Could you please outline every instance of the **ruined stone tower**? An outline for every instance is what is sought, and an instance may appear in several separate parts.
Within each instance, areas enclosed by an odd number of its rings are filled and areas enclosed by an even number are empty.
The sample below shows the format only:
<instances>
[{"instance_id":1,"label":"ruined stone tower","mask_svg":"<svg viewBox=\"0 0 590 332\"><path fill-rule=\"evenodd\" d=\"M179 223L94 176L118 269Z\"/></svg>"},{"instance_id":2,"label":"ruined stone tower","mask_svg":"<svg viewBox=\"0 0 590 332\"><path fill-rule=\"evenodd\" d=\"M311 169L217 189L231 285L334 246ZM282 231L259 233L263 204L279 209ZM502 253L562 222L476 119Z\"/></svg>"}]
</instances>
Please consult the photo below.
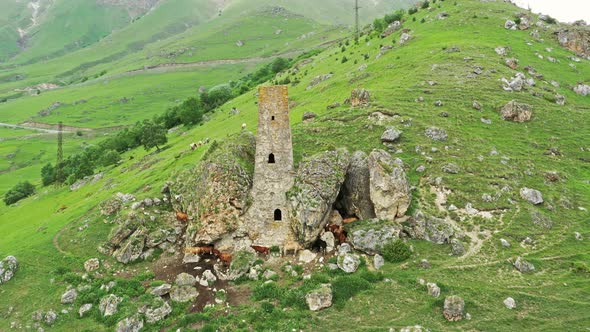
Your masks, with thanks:
<instances>
[{"instance_id":1,"label":"ruined stone tower","mask_svg":"<svg viewBox=\"0 0 590 332\"><path fill-rule=\"evenodd\" d=\"M292 142L289 118L288 95L287 85L269 86L259 88L259 113L256 143L255 166L252 192L252 204L245 219L249 229L248 233L255 244L267 246L282 246L284 242L293 239L293 234L289 222L288 206L286 193L293 185L294 179Z\"/></svg>"}]
</instances>

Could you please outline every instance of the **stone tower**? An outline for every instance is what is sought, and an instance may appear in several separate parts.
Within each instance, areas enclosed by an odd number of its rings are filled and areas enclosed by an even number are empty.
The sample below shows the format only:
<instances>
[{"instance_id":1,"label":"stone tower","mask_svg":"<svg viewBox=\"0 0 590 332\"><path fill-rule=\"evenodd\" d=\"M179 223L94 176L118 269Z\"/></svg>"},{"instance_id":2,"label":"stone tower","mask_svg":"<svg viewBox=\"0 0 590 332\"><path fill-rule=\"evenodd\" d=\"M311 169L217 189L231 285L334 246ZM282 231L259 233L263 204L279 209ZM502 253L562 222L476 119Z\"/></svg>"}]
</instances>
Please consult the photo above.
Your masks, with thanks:
<instances>
[{"instance_id":1,"label":"stone tower","mask_svg":"<svg viewBox=\"0 0 590 332\"><path fill-rule=\"evenodd\" d=\"M293 186L294 178L292 141L289 117L288 94L287 86L281 85L279 86L267 86L259 88L259 115L256 142L255 166L252 192L252 204L246 215L246 223L249 229L248 233L255 244L266 246L282 246L285 241L290 241L294 238L290 225L286 193Z\"/></svg>"}]
</instances>

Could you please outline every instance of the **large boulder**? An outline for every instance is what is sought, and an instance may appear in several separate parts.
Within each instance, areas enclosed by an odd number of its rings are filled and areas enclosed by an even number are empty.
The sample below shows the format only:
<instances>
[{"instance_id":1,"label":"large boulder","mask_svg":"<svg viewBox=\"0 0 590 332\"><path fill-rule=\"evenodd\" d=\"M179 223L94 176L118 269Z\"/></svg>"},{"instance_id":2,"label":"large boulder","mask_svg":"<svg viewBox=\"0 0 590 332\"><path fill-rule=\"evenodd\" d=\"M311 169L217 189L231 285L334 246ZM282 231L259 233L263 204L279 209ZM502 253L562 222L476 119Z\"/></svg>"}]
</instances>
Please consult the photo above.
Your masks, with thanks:
<instances>
[{"instance_id":1,"label":"large boulder","mask_svg":"<svg viewBox=\"0 0 590 332\"><path fill-rule=\"evenodd\" d=\"M402 217L406 212L410 204L411 196L409 183L403 167L403 162L399 159L393 159L390 154L383 150L373 150L368 157L368 162L370 177L370 197L375 209L375 214L377 218L384 220L392 220L397 217Z\"/></svg>"},{"instance_id":2,"label":"large boulder","mask_svg":"<svg viewBox=\"0 0 590 332\"><path fill-rule=\"evenodd\" d=\"M92 309L93 305L92 303L85 303L87 304L83 304L79 309L78 314L79 312L79 317L82 318L85 314L86 313Z\"/></svg>"},{"instance_id":3,"label":"large boulder","mask_svg":"<svg viewBox=\"0 0 590 332\"><path fill-rule=\"evenodd\" d=\"M450 239L454 233L454 229L451 224L444 219L425 215L421 211L417 211L410 220L408 229L407 230L413 238L426 240L437 244L450 243Z\"/></svg>"},{"instance_id":4,"label":"large boulder","mask_svg":"<svg viewBox=\"0 0 590 332\"><path fill-rule=\"evenodd\" d=\"M502 107L501 112L502 119L517 122L523 122L530 121L532 114L532 108L530 105L516 102L517 101L512 100Z\"/></svg>"},{"instance_id":5,"label":"large boulder","mask_svg":"<svg viewBox=\"0 0 590 332\"><path fill-rule=\"evenodd\" d=\"M214 265L214 269L217 276L220 280L235 280L248 272L256 260L257 258L255 254L250 251L245 250L241 250L234 254L229 268L227 271L224 271L222 267L218 264Z\"/></svg>"},{"instance_id":6,"label":"large boulder","mask_svg":"<svg viewBox=\"0 0 590 332\"><path fill-rule=\"evenodd\" d=\"M578 83L573 89L574 92L579 95L585 96L590 95L590 85L582 84L583 83Z\"/></svg>"},{"instance_id":7,"label":"large boulder","mask_svg":"<svg viewBox=\"0 0 590 332\"><path fill-rule=\"evenodd\" d=\"M396 224L383 224L377 221L356 230L352 230L349 234L349 238L350 242L355 249L372 255L379 253L381 248L387 243L399 238L401 227Z\"/></svg>"},{"instance_id":8,"label":"large boulder","mask_svg":"<svg viewBox=\"0 0 590 332\"><path fill-rule=\"evenodd\" d=\"M360 259L357 255L349 253L341 253L337 258L337 266L343 271L347 273L351 273L355 272L358 268L360 264Z\"/></svg>"},{"instance_id":9,"label":"large boulder","mask_svg":"<svg viewBox=\"0 0 590 332\"><path fill-rule=\"evenodd\" d=\"M122 242L135 232L135 231L139 226L137 222L129 220L112 229L109 238L108 243L114 247L120 246Z\"/></svg>"},{"instance_id":10,"label":"large boulder","mask_svg":"<svg viewBox=\"0 0 590 332\"><path fill-rule=\"evenodd\" d=\"M535 270L535 268L533 264L529 262L522 258L523 257L518 256L516 260L514 261L513 265L519 272L524 273L531 272Z\"/></svg>"},{"instance_id":11,"label":"large boulder","mask_svg":"<svg viewBox=\"0 0 590 332\"><path fill-rule=\"evenodd\" d=\"M308 246L317 239L330 217L333 205L337 197L346 174L350 161L350 154L345 150L340 150L325 152L301 163L295 177L294 185L287 194L291 209L291 226L300 242Z\"/></svg>"},{"instance_id":12,"label":"large boulder","mask_svg":"<svg viewBox=\"0 0 590 332\"><path fill-rule=\"evenodd\" d=\"M155 303L157 304L146 309L145 312L146 321L149 323L154 323L159 321L163 319L167 316L172 312L172 308L166 301L160 300Z\"/></svg>"},{"instance_id":13,"label":"large boulder","mask_svg":"<svg viewBox=\"0 0 590 332\"><path fill-rule=\"evenodd\" d=\"M177 275L175 282L177 286L194 286L196 283L196 278L189 274L184 272Z\"/></svg>"},{"instance_id":14,"label":"large boulder","mask_svg":"<svg viewBox=\"0 0 590 332\"><path fill-rule=\"evenodd\" d=\"M588 27L569 26L569 27L562 29L556 33L559 44L580 56L586 57L590 56L590 28Z\"/></svg>"},{"instance_id":15,"label":"large boulder","mask_svg":"<svg viewBox=\"0 0 590 332\"><path fill-rule=\"evenodd\" d=\"M128 317L118 322L117 326L116 327L116 332L138 332L143 328L144 324L143 319L138 315L134 315L136 316Z\"/></svg>"},{"instance_id":16,"label":"large boulder","mask_svg":"<svg viewBox=\"0 0 590 332\"><path fill-rule=\"evenodd\" d=\"M349 100L348 100L351 105L351 106L355 107L360 106L368 106L370 103L370 99L371 99L369 90L364 89L355 89L351 91L351 96Z\"/></svg>"},{"instance_id":17,"label":"large boulder","mask_svg":"<svg viewBox=\"0 0 590 332\"><path fill-rule=\"evenodd\" d=\"M464 306L465 304L463 299L458 296L455 295L451 296L445 297L443 314L445 318L449 321L458 321L462 319L464 315Z\"/></svg>"},{"instance_id":18,"label":"large boulder","mask_svg":"<svg viewBox=\"0 0 590 332\"><path fill-rule=\"evenodd\" d=\"M162 284L162 285L155 287L149 292L153 295L159 296L163 296L169 293L172 287L172 285L168 284Z\"/></svg>"},{"instance_id":19,"label":"large boulder","mask_svg":"<svg viewBox=\"0 0 590 332\"><path fill-rule=\"evenodd\" d=\"M305 296L306 302L310 310L315 311L330 307L332 304L332 290L330 284L322 284L320 288L312 291Z\"/></svg>"},{"instance_id":20,"label":"large boulder","mask_svg":"<svg viewBox=\"0 0 590 332\"><path fill-rule=\"evenodd\" d=\"M61 297L61 303L64 304L69 304L73 303L76 299L78 295L78 294L75 288L70 288L72 289L68 289Z\"/></svg>"},{"instance_id":21,"label":"large boulder","mask_svg":"<svg viewBox=\"0 0 590 332\"><path fill-rule=\"evenodd\" d=\"M97 270L100 266L100 262L98 258L91 258L84 263L84 267L87 272L91 272Z\"/></svg>"},{"instance_id":22,"label":"large boulder","mask_svg":"<svg viewBox=\"0 0 590 332\"><path fill-rule=\"evenodd\" d=\"M121 303L123 299L113 294L109 294L104 297L100 300L99 306L99 310L101 314L105 317L114 315L117 312L119 303Z\"/></svg>"},{"instance_id":23,"label":"large boulder","mask_svg":"<svg viewBox=\"0 0 590 332\"><path fill-rule=\"evenodd\" d=\"M138 260L143 252L147 231L145 227L141 226L130 236L126 242L121 245L121 247L116 250L113 255L118 261L124 264Z\"/></svg>"},{"instance_id":24,"label":"large boulder","mask_svg":"<svg viewBox=\"0 0 590 332\"><path fill-rule=\"evenodd\" d=\"M224 236L240 227L241 217L245 214L249 204L249 192L251 188L253 179L253 168L248 166L254 164L255 146L255 136L245 130L239 134L230 138L220 145L211 145L205 158L197 167L190 169L179 174L170 185L170 191L179 199L173 199L173 210L182 211L188 214L190 222L187 228L185 245L189 247L212 243L221 240Z\"/></svg>"},{"instance_id":25,"label":"large boulder","mask_svg":"<svg viewBox=\"0 0 590 332\"><path fill-rule=\"evenodd\" d=\"M370 176L367 155L361 151L356 151L352 156L351 160L344 183L342 187L338 203L338 208L344 210L347 215L353 215L362 220L375 218L374 207L370 197Z\"/></svg>"},{"instance_id":26,"label":"large boulder","mask_svg":"<svg viewBox=\"0 0 590 332\"><path fill-rule=\"evenodd\" d=\"M198 293L195 287L186 285L184 286L174 286L171 290L169 294L172 301L177 302L183 303L195 300L199 294Z\"/></svg>"},{"instance_id":27,"label":"large boulder","mask_svg":"<svg viewBox=\"0 0 590 332\"><path fill-rule=\"evenodd\" d=\"M13 256L7 256L6 258L1 261L0 262L0 284L2 284L10 280L14 275L18 267L18 260Z\"/></svg>"},{"instance_id":28,"label":"large boulder","mask_svg":"<svg viewBox=\"0 0 590 332\"><path fill-rule=\"evenodd\" d=\"M445 141L449 138L445 130L440 128L434 127L430 127L425 130L425 135L431 139L437 141Z\"/></svg>"}]
</instances>

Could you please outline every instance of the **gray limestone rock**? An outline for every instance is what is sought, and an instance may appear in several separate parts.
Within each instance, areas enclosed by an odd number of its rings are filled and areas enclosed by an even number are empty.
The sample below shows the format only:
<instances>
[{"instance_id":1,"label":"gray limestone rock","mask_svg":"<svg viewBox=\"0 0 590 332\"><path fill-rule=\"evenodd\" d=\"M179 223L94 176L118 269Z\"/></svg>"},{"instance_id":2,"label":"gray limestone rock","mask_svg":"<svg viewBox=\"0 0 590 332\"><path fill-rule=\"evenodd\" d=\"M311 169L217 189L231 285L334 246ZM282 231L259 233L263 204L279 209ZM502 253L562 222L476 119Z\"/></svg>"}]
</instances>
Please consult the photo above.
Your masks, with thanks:
<instances>
[{"instance_id":1,"label":"gray limestone rock","mask_svg":"<svg viewBox=\"0 0 590 332\"><path fill-rule=\"evenodd\" d=\"M402 132L393 127L387 127L387 128L384 132L381 137L381 141L384 143L392 143L396 141L401 137L402 133Z\"/></svg>"},{"instance_id":2,"label":"gray limestone rock","mask_svg":"<svg viewBox=\"0 0 590 332\"><path fill-rule=\"evenodd\" d=\"M509 241L506 241L508 240L501 238L503 239L500 239L501 244L502 246L507 248L511 246L510 245Z\"/></svg>"},{"instance_id":3,"label":"gray limestone rock","mask_svg":"<svg viewBox=\"0 0 590 332\"><path fill-rule=\"evenodd\" d=\"M325 232L321 235L320 239L326 243L326 252L330 253L331 252L334 250L335 246L335 238L332 232Z\"/></svg>"},{"instance_id":4,"label":"gray limestone rock","mask_svg":"<svg viewBox=\"0 0 590 332\"><path fill-rule=\"evenodd\" d=\"M590 95L590 85L582 84L583 83L578 83L573 89L574 92L579 95L585 96Z\"/></svg>"},{"instance_id":5,"label":"gray limestone rock","mask_svg":"<svg viewBox=\"0 0 590 332\"><path fill-rule=\"evenodd\" d=\"M502 107L501 112L502 119L522 123L530 120L532 116L532 108L529 104L519 103L513 100L509 102L504 106Z\"/></svg>"},{"instance_id":6,"label":"gray limestone rock","mask_svg":"<svg viewBox=\"0 0 590 332\"><path fill-rule=\"evenodd\" d=\"M368 106L370 103L371 96L369 91L365 89L355 89L351 91L351 96L349 100L348 100L351 105L351 106L355 107L362 106Z\"/></svg>"},{"instance_id":7,"label":"gray limestone rock","mask_svg":"<svg viewBox=\"0 0 590 332\"><path fill-rule=\"evenodd\" d=\"M50 326L53 325L58 316L53 310L49 310L44 316L43 318L43 322L48 325Z\"/></svg>"},{"instance_id":8,"label":"gray limestone rock","mask_svg":"<svg viewBox=\"0 0 590 332\"><path fill-rule=\"evenodd\" d=\"M17 269L19 264L17 259L13 256L7 256L6 258L1 261L0 262L0 285L12 279Z\"/></svg>"},{"instance_id":9,"label":"gray limestone rock","mask_svg":"<svg viewBox=\"0 0 590 332\"><path fill-rule=\"evenodd\" d=\"M178 274L174 283L178 286L193 286L197 283L195 277L187 273L182 273Z\"/></svg>"},{"instance_id":10,"label":"gray limestone rock","mask_svg":"<svg viewBox=\"0 0 590 332\"><path fill-rule=\"evenodd\" d=\"M182 303L192 301L197 298L198 294L198 293L195 287L186 285L184 286L175 286L171 289L170 293L170 297L172 301Z\"/></svg>"},{"instance_id":11,"label":"gray limestone rock","mask_svg":"<svg viewBox=\"0 0 590 332\"><path fill-rule=\"evenodd\" d=\"M98 258L91 258L84 263L84 267L87 272L91 272L97 270L100 266L100 262Z\"/></svg>"},{"instance_id":12,"label":"gray limestone rock","mask_svg":"<svg viewBox=\"0 0 590 332\"><path fill-rule=\"evenodd\" d=\"M305 263L309 263L315 259L317 255L309 250L307 248L299 253L299 258L297 259L301 262Z\"/></svg>"},{"instance_id":13,"label":"gray limestone rock","mask_svg":"<svg viewBox=\"0 0 590 332\"><path fill-rule=\"evenodd\" d=\"M308 121L313 119L316 118L317 115L315 113L311 112L305 112L302 117L303 122L304 121Z\"/></svg>"},{"instance_id":14,"label":"gray limestone rock","mask_svg":"<svg viewBox=\"0 0 590 332\"><path fill-rule=\"evenodd\" d=\"M541 227L547 229L551 229L553 225L553 221L547 216L537 211L533 211L531 214L532 223L539 227Z\"/></svg>"},{"instance_id":15,"label":"gray limestone rock","mask_svg":"<svg viewBox=\"0 0 590 332\"><path fill-rule=\"evenodd\" d=\"M513 265L519 272L524 273L531 272L535 270L535 268L533 264L523 259L522 257L518 256L516 260L513 264Z\"/></svg>"},{"instance_id":16,"label":"gray limestone rock","mask_svg":"<svg viewBox=\"0 0 590 332\"><path fill-rule=\"evenodd\" d=\"M118 322L117 326L116 327L116 332L138 332L143 328L144 324L143 319L138 315L134 315L136 316L128 317Z\"/></svg>"},{"instance_id":17,"label":"gray limestone rock","mask_svg":"<svg viewBox=\"0 0 590 332\"><path fill-rule=\"evenodd\" d=\"M445 219L429 216L425 216L421 211L417 211L410 221L410 226L408 230L412 237L418 239L423 239L437 244L450 243L450 238L454 233L453 227Z\"/></svg>"},{"instance_id":18,"label":"gray limestone rock","mask_svg":"<svg viewBox=\"0 0 590 332\"><path fill-rule=\"evenodd\" d=\"M405 32L401 34L399 42L400 45L403 45L411 39L411 35L409 33L405 33Z\"/></svg>"},{"instance_id":19,"label":"gray limestone rock","mask_svg":"<svg viewBox=\"0 0 590 332\"><path fill-rule=\"evenodd\" d=\"M146 236L147 230L145 227L141 226L132 234L126 242L121 245L121 247L114 252L113 255L118 261L124 264L138 260L143 252Z\"/></svg>"},{"instance_id":20,"label":"gray limestone rock","mask_svg":"<svg viewBox=\"0 0 590 332\"><path fill-rule=\"evenodd\" d=\"M332 76L333 78L333 74L329 73L327 74L325 74L314 77L310 82L306 89L309 90L311 89L322 82L331 78Z\"/></svg>"},{"instance_id":21,"label":"gray limestone rock","mask_svg":"<svg viewBox=\"0 0 590 332\"><path fill-rule=\"evenodd\" d=\"M101 299L99 305L99 310L101 314L105 317L114 315L117 312L119 303L120 303L124 300L122 298L117 296L113 294L109 294Z\"/></svg>"},{"instance_id":22,"label":"gray limestone rock","mask_svg":"<svg viewBox=\"0 0 590 332\"><path fill-rule=\"evenodd\" d=\"M376 270L382 269L381 268L385 262L383 256L379 255L380 254L375 254L373 257L373 265Z\"/></svg>"},{"instance_id":23,"label":"gray limestone rock","mask_svg":"<svg viewBox=\"0 0 590 332\"><path fill-rule=\"evenodd\" d=\"M521 198L535 205L537 205L543 203L543 198L541 192L537 190L525 187L520 189L520 194Z\"/></svg>"},{"instance_id":24,"label":"gray limestone rock","mask_svg":"<svg viewBox=\"0 0 590 332\"><path fill-rule=\"evenodd\" d=\"M212 285L216 282L217 278L213 273L211 270L205 270L202 275L202 277L199 282L201 285L207 287Z\"/></svg>"},{"instance_id":25,"label":"gray limestone rock","mask_svg":"<svg viewBox=\"0 0 590 332\"><path fill-rule=\"evenodd\" d=\"M86 313L92 309L93 305L92 303L87 303L85 304L84 304L80 307L78 312L80 317L82 318L85 314Z\"/></svg>"},{"instance_id":26,"label":"gray limestone rock","mask_svg":"<svg viewBox=\"0 0 590 332\"><path fill-rule=\"evenodd\" d=\"M453 163L448 163L444 165L443 164L442 170L443 172L451 174L457 174L461 171L460 170L459 166Z\"/></svg>"},{"instance_id":27,"label":"gray limestone rock","mask_svg":"<svg viewBox=\"0 0 590 332\"><path fill-rule=\"evenodd\" d=\"M76 299L78 295L78 294L75 288L72 288L68 290L61 296L61 303L64 304L69 304L73 303Z\"/></svg>"},{"instance_id":28,"label":"gray limestone rock","mask_svg":"<svg viewBox=\"0 0 590 332\"><path fill-rule=\"evenodd\" d=\"M322 284L320 288L310 292L305 296L306 302L310 310L315 311L330 307L332 304L332 290L330 284Z\"/></svg>"},{"instance_id":29,"label":"gray limestone rock","mask_svg":"<svg viewBox=\"0 0 590 332\"><path fill-rule=\"evenodd\" d=\"M154 323L160 321L170 314L172 312L172 308L167 302L163 301L162 300L156 308L151 307L146 309L145 314L146 319L147 323Z\"/></svg>"},{"instance_id":30,"label":"gray limestone rock","mask_svg":"<svg viewBox=\"0 0 590 332\"><path fill-rule=\"evenodd\" d=\"M507 309L512 309L516 308L516 304L515 300L511 297L507 297L503 302Z\"/></svg>"},{"instance_id":31,"label":"gray limestone rock","mask_svg":"<svg viewBox=\"0 0 590 332\"><path fill-rule=\"evenodd\" d=\"M431 139L437 141L445 141L449 138L445 130L440 128L434 127L430 127L425 130L425 135Z\"/></svg>"},{"instance_id":32,"label":"gray limestone rock","mask_svg":"<svg viewBox=\"0 0 590 332\"><path fill-rule=\"evenodd\" d=\"M452 239L450 243L451 245L451 247L452 255L457 256L461 256L465 253L465 249L463 243L457 239Z\"/></svg>"},{"instance_id":33,"label":"gray limestone rock","mask_svg":"<svg viewBox=\"0 0 590 332\"><path fill-rule=\"evenodd\" d=\"M449 321L458 321L462 319L464 315L464 306L465 304L463 299L458 296L454 295L445 298L444 305L443 314L445 318Z\"/></svg>"},{"instance_id":34,"label":"gray limestone rock","mask_svg":"<svg viewBox=\"0 0 590 332\"><path fill-rule=\"evenodd\" d=\"M370 179L370 197L374 207L376 217L383 220L392 220L405 214L410 204L411 198L410 188L408 180L404 170L402 161L398 159L393 159L390 154L383 150L373 150L369 155L368 160Z\"/></svg>"},{"instance_id":35,"label":"gray limestone rock","mask_svg":"<svg viewBox=\"0 0 590 332\"><path fill-rule=\"evenodd\" d=\"M376 223L374 227L369 227L357 230L353 230L349 237L350 242L355 249L362 251L368 254L375 254L380 252L380 248L387 243L398 238L401 230L401 227L391 224L382 224Z\"/></svg>"},{"instance_id":36,"label":"gray limestone rock","mask_svg":"<svg viewBox=\"0 0 590 332\"><path fill-rule=\"evenodd\" d=\"M325 152L306 161L302 162L297 171L294 184L287 194L291 209L291 227L302 244L307 246L317 239L330 217L333 205L344 181L351 157L348 152L343 150Z\"/></svg>"},{"instance_id":37,"label":"gray limestone rock","mask_svg":"<svg viewBox=\"0 0 590 332\"><path fill-rule=\"evenodd\" d=\"M428 294L436 298L440 296L440 289L437 285L436 283L427 283Z\"/></svg>"},{"instance_id":38,"label":"gray limestone rock","mask_svg":"<svg viewBox=\"0 0 590 332\"><path fill-rule=\"evenodd\" d=\"M360 258L356 255L348 253L343 253L345 254L340 254L337 258L337 264L340 269L347 273L351 273L355 272L358 268L360 264Z\"/></svg>"},{"instance_id":39,"label":"gray limestone rock","mask_svg":"<svg viewBox=\"0 0 590 332\"><path fill-rule=\"evenodd\" d=\"M168 284L163 284L159 286L153 288L150 293L157 296L163 296L169 293L172 287L172 285Z\"/></svg>"}]
</instances>

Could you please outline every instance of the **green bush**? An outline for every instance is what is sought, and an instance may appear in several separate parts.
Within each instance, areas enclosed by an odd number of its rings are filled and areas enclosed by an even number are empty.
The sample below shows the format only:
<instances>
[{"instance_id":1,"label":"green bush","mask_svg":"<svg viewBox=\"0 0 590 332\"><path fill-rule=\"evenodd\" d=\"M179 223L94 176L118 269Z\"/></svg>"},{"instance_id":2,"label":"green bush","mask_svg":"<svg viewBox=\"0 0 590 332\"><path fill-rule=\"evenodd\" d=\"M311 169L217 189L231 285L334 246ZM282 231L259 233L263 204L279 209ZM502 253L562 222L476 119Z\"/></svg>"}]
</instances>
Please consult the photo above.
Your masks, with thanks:
<instances>
[{"instance_id":1,"label":"green bush","mask_svg":"<svg viewBox=\"0 0 590 332\"><path fill-rule=\"evenodd\" d=\"M421 8L423 9L427 9L430 5L429 1L424 1L422 4Z\"/></svg>"},{"instance_id":2,"label":"green bush","mask_svg":"<svg viewBox=\"0 0 590 332\"><path fill-rule=\"evenodd\" d=\"M371 288L371 283L357 275L349 275L345 276L337 277L332 284L333 299L333 303L335 307L339 308L343 307L346 302L353 296L362 291Z\"/></svg>"},{"instance_id":3,"label":"green bush","mask_svg":"<svg viewBox=\"0 0 590 332\"><path fill-rule=\"evenodd\" d=\"M18 183L12 188L5 193L3 201L4 201L6 205L10 205L35 193L35 187L28 181Z\"/></svg>"},{"instance_id":4,"label":"green bush","mask_svg":"<svg viewBox=\"0 0 590 332\"><path fill-rule=\"evenodd\" d=\"M381 253L386 261L391 262L401 262L407 259L411 256L411 252L409 247L404 241L397 239L399 240L392 241L384 245L381 250Z\"/></svg>"}]
</instances>

